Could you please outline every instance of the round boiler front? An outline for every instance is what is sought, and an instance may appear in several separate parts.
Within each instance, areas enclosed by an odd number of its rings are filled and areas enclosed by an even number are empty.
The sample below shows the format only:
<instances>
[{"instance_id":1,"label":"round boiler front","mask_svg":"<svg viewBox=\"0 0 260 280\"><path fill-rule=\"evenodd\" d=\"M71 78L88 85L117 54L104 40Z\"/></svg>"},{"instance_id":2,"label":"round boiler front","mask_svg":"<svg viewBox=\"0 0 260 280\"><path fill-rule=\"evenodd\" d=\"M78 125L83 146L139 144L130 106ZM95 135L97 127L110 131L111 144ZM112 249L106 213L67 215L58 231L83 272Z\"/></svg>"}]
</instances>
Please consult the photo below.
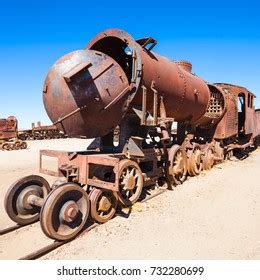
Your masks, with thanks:
<instances>
[{"instance_id":1,"label":"round boiler front","mask_svg":"<svg viewBox=\"0 0 260 280\"><path fill-rule=\"evenodd\" d=\"M57 124L63 131L71 137L80 137L92 138L105 135L111 131L123 118L128 108L128 100L130 89L128 80L124 72L114 59L100 52L91 50L79 50L68 54L59 59L50 69L45 80L43 91L43 99L45 108L52 122Z\"/></svg>"}]
</instances>

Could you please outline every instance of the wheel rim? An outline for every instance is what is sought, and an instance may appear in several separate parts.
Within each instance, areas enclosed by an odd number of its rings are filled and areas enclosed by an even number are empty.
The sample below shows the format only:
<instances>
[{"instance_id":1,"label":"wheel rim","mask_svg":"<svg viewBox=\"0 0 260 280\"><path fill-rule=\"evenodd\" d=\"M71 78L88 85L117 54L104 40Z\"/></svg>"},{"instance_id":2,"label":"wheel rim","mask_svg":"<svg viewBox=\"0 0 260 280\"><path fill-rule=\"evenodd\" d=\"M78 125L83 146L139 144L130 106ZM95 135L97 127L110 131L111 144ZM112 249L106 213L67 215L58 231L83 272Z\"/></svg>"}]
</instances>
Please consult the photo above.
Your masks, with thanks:
<instances>
[{"instance_id":1,"label":"wheel rim","mask_svg":"<svg viewBox=\"0 0 260 280\"><path fill-rule=\"evenodd\" d=\"M141 194L143 186L143 176L140 168L136 162L128 160L122 160L119 165L119 189L118 196L119 200L123 205L128 206L129 206L134 203L138 200Z\"/></svg>"},{"instance_id":2,"label":"wheel rim","mask_svg":"<svg viewBox=\"0 0 260 280\"><path fill-rule=\"evenodd\" d=\"M8 150L6 148L7 144L5 143L1 145L1 149L4 150Z\"/></svg>"},{"instance_id":3,"label":"wheel rim","mask_svg":"<svg viewBox=\"0 0 260 280\"><path fill-rule=\"evenodd\" d=\"M41 210L40 221L43 232L49 237L53 239L60 240L67 240L71 239L77 235L85 225L89 215L90 206L90 202L87 193L79 185L72 183L66 183L59 187L52 190L52 191L47 197Z\"/></svg>"},{"instance_id":4,"label":"wheel rim","mask_svg":"<svg viewBox=\"0 0 260 280\"><path fill-rule=\"evenodd\" d=\"M21 146L21 144L18 140L16 143L15 141L13 148L14 146L14 150L19 150Z\"/></svg>"},{"instance_id":5,"label":"wheel rim","mask_svg":"<svg viewBox=\"0 0 260 280\"><path fill-rule=\"evenodd\" d=\"M188 152L189 156L188 161L188 171L190 176L194 176L199 175L202 169L202 163L201 150L199 145L195 145L193 149Z\"/></svg>"},{"instance_id":6,"label":"wheel rim","mask_svg":"<svg viewBox=\"0 0 260 280\"><path fill-rule=\"evenodd\" d=\"M23 149L26 149L27 147L27 143L26 142L22 142L20 146L22 150Z\"/></svg>"},{"instance_id":7,"label":"wheel rim","mask_svg":"<svg viewBox=\"0 0 260 280\"><path fill-rule=\"evenodd\" d=\"M169 168L169 173L171 178L170 178L173 184L180 184L184 182L186 178L187 174L187 159L186 154L182 148L178 145L175 145L170 149L169 154L170 165Z\"/></svg>"},{"instance_id":8,"label":"wheel rim","mask_svg":"<svg viewBox=\"0 0 260 280\"><path fill-rule=\"evenodd\" d=\"M47 181L43 177L35 175L31 175L20 179L17 181L10 187L5 196L4 204L6 212L10 218L15 222L19 224L24 225L29 224L35 222L39 219L40 207L29 204L27 198L32 194L44 199L50 191L50 187Z\"/></svg>"},{"instance_id":9,"label":"wheel rim","mask_svg":"<svg viewBox=\"0 0 260 280\"><path fill-rule=\"evenodd\" d=\"M117 199L115 195L114 195L112 191L102 189L96 189L96 188L91 191L90 197L91 205L91 217L96 221L100 223L104 223L111 219L114 215L116 213L117 203Z\"/></svg>"},{"instance_id":10,"label":"wheel rim","mask_svg":"<svg viewBox=\"0 0 260 280\"><path fill-rule=\"evenodd\" d=\"M8 151L12 149L10 148L12 148L10 144L6 143L5 142L2 146L2 149Z\"/></svg>"},{"instance_id":11,"label":"wheel rim","mask_svg":"<svg viewBox=\"0 0 260 280\"><path fill-rule=\"evenodd\" d=\"M212 149L210 148L209 148L205 151L205 155L203 159L203 168L204 170L208 170L211 169L214 164L214 154Z\"/></svg>"}]
</instances>

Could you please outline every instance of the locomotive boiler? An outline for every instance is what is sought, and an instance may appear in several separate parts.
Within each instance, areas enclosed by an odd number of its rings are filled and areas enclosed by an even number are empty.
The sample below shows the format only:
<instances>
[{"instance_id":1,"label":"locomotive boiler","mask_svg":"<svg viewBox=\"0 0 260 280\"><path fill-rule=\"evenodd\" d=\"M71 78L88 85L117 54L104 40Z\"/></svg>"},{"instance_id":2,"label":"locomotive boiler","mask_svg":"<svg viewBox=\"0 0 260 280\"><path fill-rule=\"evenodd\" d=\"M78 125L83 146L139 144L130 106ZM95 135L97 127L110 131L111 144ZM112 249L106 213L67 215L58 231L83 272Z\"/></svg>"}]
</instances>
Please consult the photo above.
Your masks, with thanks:
<instances>
[{"instance_id":1,"label":"locomotive boiler","mask_svg":"<svg viewBox=\"0 0 260 280\"><path fill-rule=\"evenodd\" d=\"M42 176L32 175L20 179L11 186L5 198L5 208L10 218L20 224L28 224L40 219L42 230L48 237L59 240L69 240L81 231L89 217L99 223L104 223L113 217L120 206L129 207L137 201L145 187L166 185L170 188L182 183L188 175L193 176L198 175L201 171L210 169L215 163L231 157L234 150L244 151L255 144L259 129L259 111L254 110L254 101L255 95L243 87L223 83L209 84L192 72L192 64L186 61L172 61L151 51L157 42L151 37L135 40L127 33L121 30L111 29L96 35L84 49L72 52L59 59L50 69L44 83L43 98L45 108L51 120L58 128L71 137L95 138L87 151L77 152L65 152L46 150L40 151L40 173L61 177L51 186ZM45 160L53 160L57 166L53 169L45 164ZM177 124L177 128L173 130L173 124Z\"/></svg>"}]
</instances>

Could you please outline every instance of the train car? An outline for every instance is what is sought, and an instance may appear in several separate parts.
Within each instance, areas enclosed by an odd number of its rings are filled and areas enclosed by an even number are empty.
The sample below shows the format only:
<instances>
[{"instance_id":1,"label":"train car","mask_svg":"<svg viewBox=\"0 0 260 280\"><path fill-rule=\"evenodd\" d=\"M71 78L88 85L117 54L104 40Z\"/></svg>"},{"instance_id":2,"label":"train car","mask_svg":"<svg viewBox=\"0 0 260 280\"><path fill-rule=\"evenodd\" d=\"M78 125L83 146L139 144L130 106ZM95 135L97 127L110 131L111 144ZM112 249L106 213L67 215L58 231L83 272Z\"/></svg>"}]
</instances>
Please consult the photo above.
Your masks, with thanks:
<instances>
[{"instance_id":1,"label":"train car","mask_svg":"<svg viewBox=\"0 0 260 280\"><path fill-rule=\"evenodd\" d=\"M192 73L192 64L186 61L173 61L159 55L152 51L157 42L151 37L135 40L126 31L111 29L96 35L84 49L72 52L59 59L50 69L44 83L43 90L44 106L51 120L58 128L71 137L95 138L87 151L78 152L45 150L40 151L40 173L61 178L51 186L42 176L30 175L20 179L11 186L5 197L5 209L10 218L20 224L28 224L40 219L42 231L49 237L58 240L69 240L76 236L90 218L99 223L104 223L113 217L119 207L129 207L139 200L144 188L154 186L171 188L184 182L187 176L196 176L203 170L209 170L216 163L232 157L234 151L243 151L243 155L255 145L255 140L259 132L259 110L255 111L254 106L255 95L243 87L222 83L210 84ZM55 168L50 167L46 160L54 162ZM177 123L177 127L173 128L173 123Z\"/></svg>"},{"instance_id":2,"label":"train car","mask_svg":"<svg viewBox=\"0 0 260 280\"><path fill-rule=\"evenodd\" d=\"M11 116L6 119L0 119L0 149L9 151L11 150L26 149L27 147L27 143L18 139L17 130L18 123L16 118L13 116Z\"/></svg>"},{"instance_id":3,"label":"train car","mask_svg":"<svg viewBox=\"0 0 260 280\"><path fill-rule=\"evenodd\" d=\"M41 125L41 122L37 122L37 125L34 124L36 123L32 123L32 127L31 129L21 130L18 131L18 138L22 140L33 140L52 139L65 138L66 136L63 132L58 129L57 126L53 125Z\"/></svg>"}]
</instances>

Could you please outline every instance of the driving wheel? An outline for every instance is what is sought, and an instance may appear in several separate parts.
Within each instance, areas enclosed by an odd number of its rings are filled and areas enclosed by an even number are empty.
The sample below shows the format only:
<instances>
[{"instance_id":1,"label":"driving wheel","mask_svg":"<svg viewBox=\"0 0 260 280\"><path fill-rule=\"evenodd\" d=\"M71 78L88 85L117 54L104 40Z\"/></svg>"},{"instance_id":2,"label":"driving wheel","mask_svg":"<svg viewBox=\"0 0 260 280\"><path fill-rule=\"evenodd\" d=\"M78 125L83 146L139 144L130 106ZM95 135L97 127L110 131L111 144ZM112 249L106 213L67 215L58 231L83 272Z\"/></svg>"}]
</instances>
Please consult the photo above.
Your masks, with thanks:
<instances>
[{"instance_id":1,"label":"driving wheel","mask_svg":"<svg viewBox=\"0 0 260 280\"><path fill-rule=\"evenodd\" d=\"M206 147L205 153L203 157L203 169L205 170L209 170L213 167L214 163L214 153L212 148L208 147L207 149Z\"/></svg>"},{"instance_id":2,"label":"driving wheel","mask_svg":"<svg viewBox=\"0 0 260 280\"><path fill-rule=\"evenodd\" d=\"M175 185L178 184L176 185L182 184L185 180L187 176L187 158L186 153L183 148L178 145L173 145L169 151L169 160L170 164L169 165L168 172L170 176L171 183Z\"/></svg>"},{"instance_id":3,"label":"driving wheel","mask_svg":"<svg viewBox=\"0 0 260 280\"><path fill-rule=\"evenodd\" d=\"M143 177L142 172L139 166L136 162L130 160L124 159L119 162L119 186L118 197L120 202L125 206L129 206L135 203L139 198L142 192L143 186Z\"/></svg>"},{"instance_id":4,"label":"driving wheel","mask_svg":"<svg viewBox=\"0 0 260 280\"><path fill-rule=\"evenodd\" d=\"M190 176L195 176L200 174L202 169L202 155L200 146L197 144L196 143L193 147L193 149L188 151L188 172Z\"/></svg>"}]
</instances>

